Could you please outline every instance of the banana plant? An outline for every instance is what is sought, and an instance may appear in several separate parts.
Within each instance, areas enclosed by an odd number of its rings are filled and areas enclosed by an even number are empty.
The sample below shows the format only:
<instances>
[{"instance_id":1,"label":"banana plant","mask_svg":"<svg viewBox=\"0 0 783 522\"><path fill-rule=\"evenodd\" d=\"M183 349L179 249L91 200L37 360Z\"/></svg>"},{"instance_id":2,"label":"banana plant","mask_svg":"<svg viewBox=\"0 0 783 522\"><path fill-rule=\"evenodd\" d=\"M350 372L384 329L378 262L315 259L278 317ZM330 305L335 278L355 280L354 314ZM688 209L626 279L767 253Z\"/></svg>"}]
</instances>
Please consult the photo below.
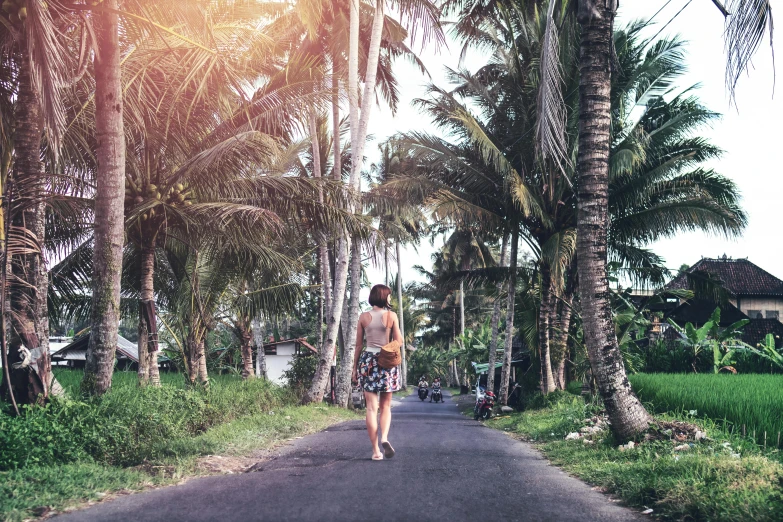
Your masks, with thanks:
<instances>
[{"instance_id":1,"label":"banana plant","mask_svg":"<svg viewBox=\"0 0 783 522\"><path fill-rule=\"evenodd\" d=\"M713 354L713 370L717 375L722 369L736 373L736 369L730 365L734 364L733 357L739 349L747 349L746 345L738 339L743 327L749 323L748 318L738 321L723 329L719 328L720 320L720 308L716 308L707 322L701 327L697 329L692 323L686 323L684 328L676 324L671 318L667 321L683 337L680 341L683 346L691 351L693 355L692 364L693 370L697 373L696 363L701 352L710 350Z\"/></svg>"},{"instance_id":2,"label":"banana plant","mask_svg":"<svg viewBox=\"0 0 783 522\"><path fill-rule=\"evenodd\" d=\"M783 370L783 353L776 348L775 335L771 334L767 334L763 342L758 344L758 347L753 347L749 345L744 345L741 347L741 351L748 352L768 360Z\"/></svg>"}]
</instances>

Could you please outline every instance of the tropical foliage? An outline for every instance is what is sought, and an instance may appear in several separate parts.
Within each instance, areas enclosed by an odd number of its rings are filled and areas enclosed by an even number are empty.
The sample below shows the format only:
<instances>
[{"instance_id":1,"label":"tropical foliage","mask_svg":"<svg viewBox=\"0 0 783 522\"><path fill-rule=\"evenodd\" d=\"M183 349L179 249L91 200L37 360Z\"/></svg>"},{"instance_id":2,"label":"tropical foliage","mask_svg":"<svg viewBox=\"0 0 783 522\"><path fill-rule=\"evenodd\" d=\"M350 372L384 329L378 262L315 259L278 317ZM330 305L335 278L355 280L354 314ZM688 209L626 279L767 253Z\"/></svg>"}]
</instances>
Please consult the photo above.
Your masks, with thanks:
<instances>
[{"instance_id":1,"label":"tropical foliage","mask_svg":"<svg viewBox=\"0 0 783 522\"><path fill-rule=\"evenodd\" d=\"M718 116L700 103L694 88L682 87L686 45L679 38L644 39L645 21L614 29L614 3L543 0L351 2L231 0L66 2L62 0L7 0L0 16L0 211L3 394L18 414L18 403L44 403L60 389L52 375L47 337L55 329L89 332L83 392L100 395L111 387L118 323L137 325L139 384L157 386L162 353L191 386L208 386L210 370L238 371L244 379L265 375L264 337L280 338L280 324L311 339L318 351L312 381L297 380L304 402L322 401L334 360L338 361L335 402L347 405L356 325L367 257L386 267L407 345L417 345L409 373L438 372L453 384L467 384L475 360L503 359L499 393L505 402L512 360L536 364L540 391L546 394L591 371L602 391L615 378L623 393L603 396L609 410L632 397L621 362L641 338L645 314L610 301L606 262L635 284L660 286L670 274L650 244L687 230L734 237L748 224L734 183L705 165L723 152L699 134ZM463 51L481 50L487 60L474 71L461 66L447 71L447 85L430 84L416 105L438 131L405 130L380 146L380 160L365 168L372 106L381 101L396 111L401 95L394 62L405 58L427 73L413 48L443 44L446 19ZM771 21L769 2L729 2L727 82L732 90ZM702 350L711 350L716 372L743 352L781 364L774 343L736 349L730 340L737 330L718 331L717 320L682 330L694 361ZM431 269L419 268L423 283L402 282L401 246L442 239ZM612 49L613 66L586 70L586 59L607 57ZM233 336L239 360L215 340ZM612 347L611 357L598 353L599 337ZM590 230L586 211L604 225ZM390 260L397 262L396 276L389 277ZM645 420L640 403L632 407Z\"/></svg>"}]
</instances>

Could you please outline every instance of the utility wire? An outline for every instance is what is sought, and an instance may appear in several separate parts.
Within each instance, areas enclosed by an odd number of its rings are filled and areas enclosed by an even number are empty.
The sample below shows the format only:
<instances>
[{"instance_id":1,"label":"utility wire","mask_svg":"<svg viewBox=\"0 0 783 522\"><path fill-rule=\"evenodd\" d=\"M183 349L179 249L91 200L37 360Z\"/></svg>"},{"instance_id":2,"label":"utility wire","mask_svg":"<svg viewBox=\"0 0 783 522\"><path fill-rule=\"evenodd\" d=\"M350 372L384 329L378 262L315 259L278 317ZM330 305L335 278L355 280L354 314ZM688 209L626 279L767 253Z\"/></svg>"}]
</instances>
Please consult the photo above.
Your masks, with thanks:
<instances>
[{"instance_id":1,"label":"utility wire","mask_svg":"<svg viewBox=\"0 0 783 522\"><path fill-rule=\"evenodd\" d=\"M684 9L688 7L693 0L689 0L665 25L650 39L650 41L654 41L660 34L677 16L684 11Z\"/></svg>"},{"instance_id":2,"label":"utility wire","mask_svg":"<svg viewBox=\"0 0 783 522\"><path fill-rule=\"evenodd\" d=\"M648 23L653 21L657 16L662 11L667 7L672 0L668 0L649 20Z\"/></svg>"}]
</instances>

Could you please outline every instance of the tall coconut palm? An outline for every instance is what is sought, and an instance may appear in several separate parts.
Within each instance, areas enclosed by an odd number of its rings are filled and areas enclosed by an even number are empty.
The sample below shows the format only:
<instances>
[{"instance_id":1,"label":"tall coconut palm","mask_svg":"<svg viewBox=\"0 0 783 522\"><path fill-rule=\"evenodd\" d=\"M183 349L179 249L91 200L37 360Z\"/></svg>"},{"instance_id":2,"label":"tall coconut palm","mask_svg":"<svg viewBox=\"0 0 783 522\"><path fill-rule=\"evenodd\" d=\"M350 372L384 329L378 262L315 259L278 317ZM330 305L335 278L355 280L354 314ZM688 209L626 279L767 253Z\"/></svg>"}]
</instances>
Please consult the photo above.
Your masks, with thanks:
<instances>
[{"instance_id":1,"label":"tall coconut palm","mask_svg":"<svg viewBox=\"0 0 783 522\"><path fill-rule=\"evenodd\" d=\"M732 235L741 230L745 222L733 184L712 172L702 172L697 164L719 153L713 146L693 134L714 116L688 95L670 97L673 81L682 71L682 43L676 40L650 44L637 36L642 24L637 24L615 35L621 69L612 93L615 134L611 153L613 173L610 192L612 227L609 246L611 255L640 278L652 279L663 272L661 260L644 248L651 239L686 230L698 229ZM469 129L482 126L483 137L525 176L524 184L541 213L519 218L529 245L539 258L541 285L543 312L539 312L539 348L542 364L543 392L563 383L556 375L562 373L563 332L567 330L576 278L572 270L576 218L575 195L569 181L573 174L553 176L558 167L537 162L521 163L523 147L534 148L532 139L525 146L517 136L534 134L529 122L536 119L526 113L539 98L524 101L517 87L525 82L515 77L515 52L521 63L537 56L536 40L508 37L508 41L486 35L485 45L499 48L493 63L474 74L456 71L454 93L465 97L482 111L475 117L448 92L434 88L435 100L426 103L436 122L441 122L453 134L470 136ZM428 203L443 214L464 215L466 221L498 219L502 214L496 187L502 186L502 177L486 177L491 170L478 152L463 144L453 144L432 136L409 134L413 161L410 172L420 171L421 178L414 183L398 180L396 186L414 198L428 193ZM554 358L559 364L555 373L547 360L547 342L555 342ZM526 54L516 50L522 40L536 45ZM575 121L576 105L568 102L568 121ZM493 30L491 34L515 34L516 28ZM540 20L525 33L534 35L543 24ZM575 73L563 74L574 83ZM572 55L563 52L563 61ZM649 135L650 141L639 140Z\"/></svg>"},{"instance_id":2,"label":"tall coconut palm","mask_svg":"<svg viewBox=\"0 0 783 522\"><path fill-rule=\"evenodd\" d=\"M68 28L77 24L59 2L48 3L35 0L23 4L5 3L0 18L0 59L4 75L1 81L9 94L2 109L4 114L3 133L5 137L2 194L8 205L4 219L12 223L10 233L14 236L23 231L27 245L24 249L13 248L3 254L11 261L3 264L3 270L10 270L8 294L10 301L10 351L13 377L21 401L29 402L47 399L52 381L48 342L49 328L46 299L48 279L44 254L46 214L51 197L51 185L45 178L42 156L47 151L47 161L55 161L60 148L65 116L64 99L66 90L77 66L71 55L74 51Z\"/></svg>"},{"instance_id":3,"label":"tall coconut palm","mask_svg":"<svg viewBox=\"0 0 783 522\"><path fill-rule=\"evenodd\" d=\"M607 236L609 224L608 202L611 107L611 50L616 2L600 2L592 0L580 0L578 17L581 28L580 57L579 154L577 162L578 173L577 263L585 342L590 358L593 374L598 382L599 392L609 415L614 433L621 438L628 438L646 429L652 419L632 390L626 375L614 328L606 269L607 255Z\"/></svg>"},{"instance_id":4,"label":"tall coconut palm","mask_svg":"<svg viewBox=\"0 0 783 522\"><path fill-rule=\"evenodd\" d=\"M348 91L351 154L351 172L348 182L349 189L357 193L360 189L360 176L364 163L364 148L379 67L380 54L385 22L385 0L375 1L372 27L367 50L361 111L359 105L359 72L360 0L350 0L347 85ZM332 306L327 325L326 339L311 387L302 399L306 403L321 400L335 352L335 343L342 313L349 270L351 274L351 298L346 311L350 319L357 315L360 286L361 248L356 241L348 237L339 239L336 257ZM439 20L439 9L429 0L411 0L398 4L401 16L408 19L411 30L411 36L415 38L415 30L420 25L424 27L424 39L431 35L442 38ZM354 328L352 319L346 338L350 342Z\"/></svg>"},{"instance_id":5,"label":"tall coconut palm","mask_svg":"<svg viewBox=\"0 0 783 522\"><path fill-rule=\"evenodd\" d=\"M104 393L110 388L118 333L122 258L124 239L124 212L125 144L123 113L123 97L120 67L119 18L117 14L118 0L105 0L101 10L96 14L97 38L95 65L95 125L98 147L96 151L97 164L95 202L95 244L101 246L93 250L93 283L91 323L91 333L87 353L84 380L81 387L85 392L99 395Z\"/></svg>"}]
</instances>

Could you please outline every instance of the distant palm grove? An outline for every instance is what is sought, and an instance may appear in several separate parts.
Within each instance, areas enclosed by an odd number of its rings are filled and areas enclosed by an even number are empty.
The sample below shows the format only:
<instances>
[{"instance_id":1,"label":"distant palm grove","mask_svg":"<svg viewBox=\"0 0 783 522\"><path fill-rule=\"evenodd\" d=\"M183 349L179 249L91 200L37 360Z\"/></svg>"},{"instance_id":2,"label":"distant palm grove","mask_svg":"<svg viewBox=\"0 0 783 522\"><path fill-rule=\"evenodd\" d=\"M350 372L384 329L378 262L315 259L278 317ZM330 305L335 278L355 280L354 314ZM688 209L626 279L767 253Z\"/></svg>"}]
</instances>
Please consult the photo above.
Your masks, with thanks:
<instances>
[{"instance_id":1,"label":"distant palm grove","mask_svg":"<svg viewBox=\"0 0 783 522\"><path fill-rule=\"evenodd\" d=\"M730 238L742 234L748 219L733 181L709 167L723 152L701 134L720 116L701 103L695 86L681 84L688 60L686 41L656 35L646 20L615 27L616 0L296 0L272 2L257 0L4 0L0 22L0 279L3 412L19 415L21 405L44 404L64 392L54 375L49 338L83 339L81 395L100 395L110 391L120 333L138 347L132 363L140 386L161 386L160 372L179 372L188 387L209 387L211 374L232 373L244 379L268 378L267 360L283 339L314 348L311 357L299 356L286 374L304 404L328 400L337 407L348 407L361 290L381 281L391 286L405 341L402 380L441 375L452 387L476 384L475 363L488 364L487 384L505 405L511 384L518 380L525 396L584 385L602 399L615 434L622 440L644 431L652 418L632 390L626 374L642 368L653 347L648 335L658 301L720 295L720 282L690 277L691 290L665 290L672 273L650 245L688 230ZM431 82L414 103L429 132L415 122L398 122L399 132L379 144L367 132L381 105L397 110L403 84L420 84L430 79L417 51L445 47L483 57L481 67L447 69L444 81ZM713 2L734 14L727 23L727 88L745 71L772 14L767 2ZM687 337L678 347L694 357L681 371L697 370L699 357L716 358L715 372L730 365L733 353L774 362L777 346L736 348L704 330L705 338ZM436 247L431 266L417 266L419 282L403 281L402 249L431 241ZM423 74L414 80L397 76L400 61L416 64ZM651 289L642 303L620 286ZM386 281L369 280L366 270L373 264Z\"/></svg>"}]
</instances>

